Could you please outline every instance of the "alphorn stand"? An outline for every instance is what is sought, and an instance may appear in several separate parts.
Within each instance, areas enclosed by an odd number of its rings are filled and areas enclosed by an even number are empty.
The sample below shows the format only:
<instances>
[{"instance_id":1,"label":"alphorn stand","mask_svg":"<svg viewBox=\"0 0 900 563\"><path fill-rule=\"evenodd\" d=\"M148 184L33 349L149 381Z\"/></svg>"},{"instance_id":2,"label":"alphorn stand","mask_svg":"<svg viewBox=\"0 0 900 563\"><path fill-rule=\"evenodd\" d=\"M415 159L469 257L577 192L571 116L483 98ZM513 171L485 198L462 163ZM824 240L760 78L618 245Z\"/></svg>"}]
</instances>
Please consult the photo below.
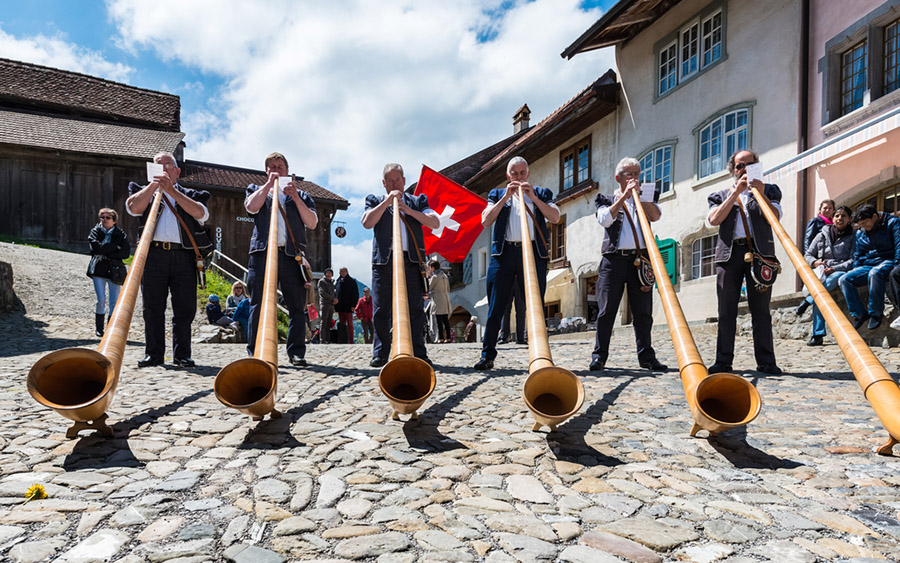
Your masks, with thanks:
<instances>
[{"instance_id":1,"label":"alphorn stand","mask_svg":"<svg viewBox=\"0 0 900 563\"><path fill-rule=\"evenodd\" d=\"M749 188L757 200L764 215L776 234L805 285L809 291L835 338L866 398L889 434L888 440L875 450L881 455L892 455L893 446L900 442L900 389L868 346L862 339L815 274L778 219L768 199L755 187Z\"/></svg>"},{"instance_id":2,"label":"alphorn stand","mask_svg":"<svg viewBox=\"0 0 900 563\"><path fill-rule=\"evenodd\" d=\"M748 424L757 416L761 408L761 399L757 390L752 384L737 375L728 373L709 374L690 331L684 314L676 295L651 229L650 223L642 206L638 189L632 187L632 194L656 280L658 291L669 328L685 393L694 421L689 435L694 437L701 428L707 430L711 436L721 431Z\"/></svg>"}]
</instances>

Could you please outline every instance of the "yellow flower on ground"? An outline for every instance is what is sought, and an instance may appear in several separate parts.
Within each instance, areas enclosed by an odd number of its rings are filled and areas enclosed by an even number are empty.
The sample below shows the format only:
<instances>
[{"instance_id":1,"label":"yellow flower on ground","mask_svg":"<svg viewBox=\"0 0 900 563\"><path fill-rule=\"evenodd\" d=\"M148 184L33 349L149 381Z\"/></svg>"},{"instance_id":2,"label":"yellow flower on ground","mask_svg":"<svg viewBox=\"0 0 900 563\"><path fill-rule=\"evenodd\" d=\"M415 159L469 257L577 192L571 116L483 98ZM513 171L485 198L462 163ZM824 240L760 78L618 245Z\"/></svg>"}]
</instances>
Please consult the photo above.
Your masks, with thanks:
<instances>
[{"instance_id":1,"label":"yellow flower on ground","mask_svg":"<svg viewBox=\"0 0 900 563\"><path fill-rule=\"evenodd\" d=\"M34 484L29 488L25 494L26 502L33 500L38 500L47 498L47 494L45 489L43 485L39 484Z\"/></svg>"}]
</instances>

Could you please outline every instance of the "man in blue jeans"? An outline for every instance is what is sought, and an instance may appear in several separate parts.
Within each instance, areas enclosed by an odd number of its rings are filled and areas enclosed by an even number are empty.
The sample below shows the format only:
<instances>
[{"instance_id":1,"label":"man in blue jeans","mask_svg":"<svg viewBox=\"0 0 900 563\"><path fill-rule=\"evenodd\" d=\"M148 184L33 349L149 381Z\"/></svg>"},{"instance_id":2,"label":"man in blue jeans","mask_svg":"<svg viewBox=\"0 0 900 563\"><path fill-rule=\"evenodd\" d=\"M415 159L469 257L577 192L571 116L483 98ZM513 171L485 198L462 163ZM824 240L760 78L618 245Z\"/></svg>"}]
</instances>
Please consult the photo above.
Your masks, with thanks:
<instances>
[{"instance_id":1,"label":"man in blue jeans","mask_svg":"<svg viewBox=\"0 0 900 563\"><path fill-rule=\"evenodd\" d=\"M856 247L853 260L853 268L843 277L839 283L851 314L854 327L858 330L868 319L868 329L873 330L880 326L883 318L885 289L889 274L895 265L900 265L900 219L890 214L879 213L872 204L863 204L855 210L853 220L859 227L856 233ZM860 299L857 287L864 284L868 285L868 311Z\"/></svg>"}]
</instances>

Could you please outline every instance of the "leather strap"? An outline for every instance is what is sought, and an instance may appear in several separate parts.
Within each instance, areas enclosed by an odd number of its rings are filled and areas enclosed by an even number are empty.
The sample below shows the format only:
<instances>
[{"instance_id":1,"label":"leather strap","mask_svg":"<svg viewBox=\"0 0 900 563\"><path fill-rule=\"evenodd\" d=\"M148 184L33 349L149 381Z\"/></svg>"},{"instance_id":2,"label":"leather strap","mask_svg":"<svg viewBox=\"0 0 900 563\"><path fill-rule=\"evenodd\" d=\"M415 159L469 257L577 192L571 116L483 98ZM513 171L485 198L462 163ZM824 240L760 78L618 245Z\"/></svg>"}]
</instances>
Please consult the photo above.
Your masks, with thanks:
<instances>
[{"instance_id":1,"label":"leather strap","mask_svg":"<svg viewBox=\"0 0 900 563\"><path fill-rule=\"evenodd\" d=\"M548 245L546 240L537 223L535 214L530 209L526 203L525 205L525 210L532 220L535 230L538 234L548 258L550 258L550 254Z\"/></svg>"},{"instance_id":2,"label":"leather strap","mask_svg":"<svg viewBox=\"0 0 900 563\"><path fill-rule=\"evenodd\" d=\"M639 258L643 257L642 249L640 245L636 229L632 219L630 213L627 208L627 201L625 201L622 208L628 223L631 228L636 249Z\"/></svg>"},{"instance_id":3,"label":"leather strap","mask_svg":"<svg viewBox=\"0 0 900 563\"><path fill-rule=\"evenodd\" d=\"M177 212L177 210L164 194L162 198L163 201L171 211L177 220L181 228L188 236L194 251L198 270L203 270L203 258L192 234L190 230Z\"/></svg>"},{"instance_id":4,"label":"leather strap","mask_svg":"<svg viewBox=\"0 0 900 563\"><path fill-rule=\"evenodd\" d=\"M423 280L426 278L425 263L424 259L415 239L412 229L407 222L404 215L401 212L400 217L408 232L408 242L411 241L413 247L415 248L419 263L420 274L423 276Z\"/></svg>"},{"instance_id":5,"label":"leather strap","mask_svg":"<svg viewBox=\"0 0 900 563\"><path fill-rule=\"evenodd\" d=\"M753 247L753 237L751 232L749 226L748 220L740 197L738 197L738 210L742 220L744 227L745 231L745 235L748 242L748 247L750 252L755 254Z\"/></svg>"},{"instance_id":6,"label":"leather strap","mask_svg":"<svg viewBox=\"0 0 900 563\"><path fill-rule=\"evenodd\" d=\"M278 203L278 208L286 227L287 232L295 250L295 255L294 257L297 262L302 264L303 254L303 250L298 246L284 209L284 206L280 205L280 200ZM272 204L275 204L274 199Z\"/></svg>"}]
</instances>

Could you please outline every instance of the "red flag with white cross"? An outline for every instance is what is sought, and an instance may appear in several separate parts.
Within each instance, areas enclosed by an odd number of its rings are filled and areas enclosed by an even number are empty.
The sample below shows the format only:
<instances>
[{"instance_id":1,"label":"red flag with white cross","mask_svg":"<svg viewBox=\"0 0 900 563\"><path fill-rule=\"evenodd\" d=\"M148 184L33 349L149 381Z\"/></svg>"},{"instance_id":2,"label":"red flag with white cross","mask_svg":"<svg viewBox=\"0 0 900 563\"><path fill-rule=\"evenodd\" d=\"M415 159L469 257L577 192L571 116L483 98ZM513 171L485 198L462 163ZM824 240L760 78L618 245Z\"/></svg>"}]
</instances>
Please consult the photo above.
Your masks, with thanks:
<instances>
[{"instance_id":1,"label":"red flag with white cross","mask_svg":"<svg viewBox=\"0 0 900 563\"><path fill-rule=\"evenodd\" d=\"M426 254L438 253L451 263L463 261L482 230L481 215L487 205L487 201L443 175L423 165L414 195L427 195L429 207L440 216L440 227L436 229L423 228Z\"/></svg>"}]
</instances>

